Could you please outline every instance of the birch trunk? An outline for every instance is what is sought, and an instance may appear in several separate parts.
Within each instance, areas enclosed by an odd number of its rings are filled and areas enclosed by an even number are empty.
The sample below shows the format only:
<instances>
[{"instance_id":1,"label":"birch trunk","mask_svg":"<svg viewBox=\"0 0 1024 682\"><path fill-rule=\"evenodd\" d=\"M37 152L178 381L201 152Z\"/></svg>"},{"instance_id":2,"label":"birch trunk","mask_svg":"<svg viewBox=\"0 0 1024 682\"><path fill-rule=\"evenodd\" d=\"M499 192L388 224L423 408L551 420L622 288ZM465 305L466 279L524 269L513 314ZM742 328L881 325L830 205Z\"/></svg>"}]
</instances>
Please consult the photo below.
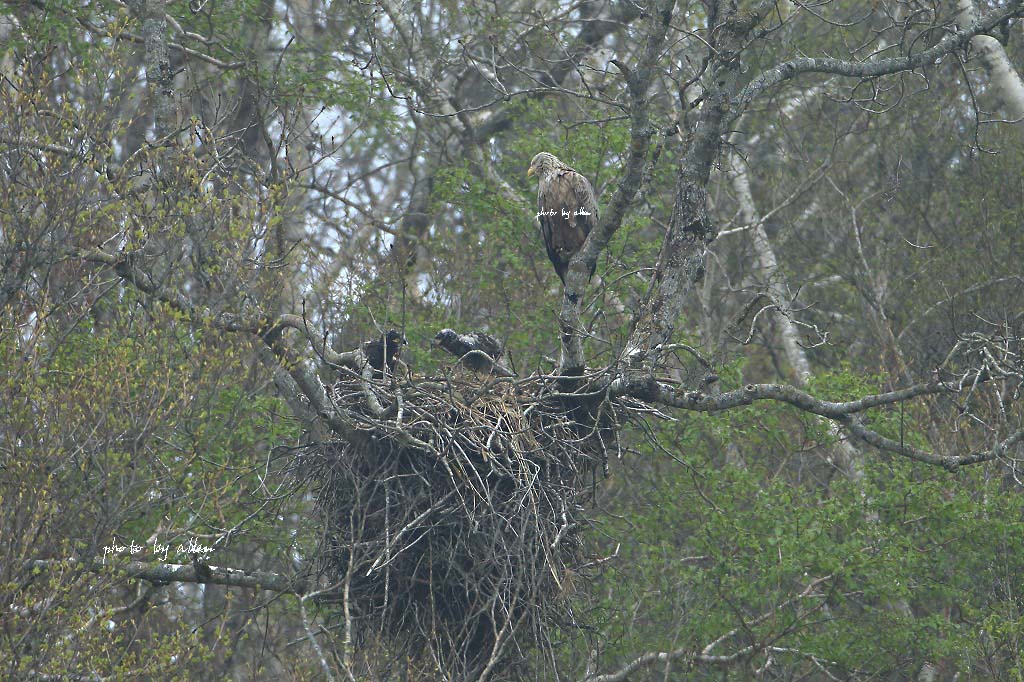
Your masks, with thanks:
<instances>
[{"instance_id":1,"label":"birch trunk","mask_svg":"<svg viewBox=\"0 0 1024 682\"><path fill-rule=\"evenodd\" d=\"M1024 82L1011 64L1001 43L989 35L979 34L972 38L970 44L977 54L989 78L989 86L994 96L1005 110L1009 117L1017 121L1024 120ZM973 0L958 0L959 21L962 26L971 26L977 19L977 13Z\"/></svg>"},{"instance_id":2,"label":"birch trunk","mask_svg":"<svg viewBox=\"0 0 1024 682\"><path fill-rule=\"evenodd\" d=\"M751 225L752 241L758 267L768 284L769 296L777 307L775 317L779 336L788 362L793 371L794 384L800 388L805 388L812 373L805 349L800 343L799 331L787 311L791 297L788 285L779 269L777 258L758 214L750 186L749 176L746 166L736 153L732 153L730 160L732 171L732 184L739 200L741 215L746 224ZM864 479L863 456L847 439L835 422L828 421L828 432L837 441L834 451L839 466L850 479L860 482Z\"/></svg>"}]
</instances>

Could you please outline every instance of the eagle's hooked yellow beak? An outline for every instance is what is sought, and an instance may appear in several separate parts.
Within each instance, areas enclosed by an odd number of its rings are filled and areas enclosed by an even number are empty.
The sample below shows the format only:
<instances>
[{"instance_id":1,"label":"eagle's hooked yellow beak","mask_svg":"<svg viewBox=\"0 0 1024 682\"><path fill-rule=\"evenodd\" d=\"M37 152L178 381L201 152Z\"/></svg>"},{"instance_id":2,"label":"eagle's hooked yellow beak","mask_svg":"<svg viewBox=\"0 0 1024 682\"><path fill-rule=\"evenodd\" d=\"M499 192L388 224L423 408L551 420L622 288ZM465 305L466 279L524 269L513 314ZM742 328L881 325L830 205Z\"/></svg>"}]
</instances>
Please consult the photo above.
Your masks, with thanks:
<instances>
[{"instance_id":1,"label":"eagle's hooked yellow beak","mask_svg":"<svg viewBox=\"0 0 1024 682\"><path fill-rule=\"evenodd\" d=\"M534 175L534 167L532 166L530 166L527 172L527 177L530 177Z\"/></svg>"}]
</instances>

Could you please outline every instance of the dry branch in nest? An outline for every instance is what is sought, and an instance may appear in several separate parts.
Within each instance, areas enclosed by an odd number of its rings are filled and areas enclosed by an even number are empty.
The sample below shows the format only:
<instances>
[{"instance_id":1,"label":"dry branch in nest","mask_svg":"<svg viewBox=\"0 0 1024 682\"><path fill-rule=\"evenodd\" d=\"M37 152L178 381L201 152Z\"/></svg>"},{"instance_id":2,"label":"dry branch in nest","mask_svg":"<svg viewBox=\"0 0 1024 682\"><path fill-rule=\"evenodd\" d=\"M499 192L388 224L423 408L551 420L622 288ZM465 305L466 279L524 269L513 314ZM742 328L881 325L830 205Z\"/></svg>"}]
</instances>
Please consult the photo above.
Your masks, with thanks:
<instances>
[{"instance_id":1,"label":"dry branch in nest","mask_svg":"<svg viewBox=\"0 0 1024 682\"><path fill-rule=\"evenodd\" d=\"M316 481L324 529L320 558L325 579L337 585L338 610L351 645L378 639L403 652L421 679L473 679L528 676L522 662L527 652L547 647L553 627L580 627L569 604L574 581L586 575L588 560L582 548L581 531L588 525L586 508L610 449L617 447L618 420L627 417L625 405L606 399L565 395L556 380L538 377L516 380L458 373L439 380L371 381L353 374L338 381L331 391L337 406L363 422L355 436L322 444L303 458Z\"/></svg>"}]
</instances>

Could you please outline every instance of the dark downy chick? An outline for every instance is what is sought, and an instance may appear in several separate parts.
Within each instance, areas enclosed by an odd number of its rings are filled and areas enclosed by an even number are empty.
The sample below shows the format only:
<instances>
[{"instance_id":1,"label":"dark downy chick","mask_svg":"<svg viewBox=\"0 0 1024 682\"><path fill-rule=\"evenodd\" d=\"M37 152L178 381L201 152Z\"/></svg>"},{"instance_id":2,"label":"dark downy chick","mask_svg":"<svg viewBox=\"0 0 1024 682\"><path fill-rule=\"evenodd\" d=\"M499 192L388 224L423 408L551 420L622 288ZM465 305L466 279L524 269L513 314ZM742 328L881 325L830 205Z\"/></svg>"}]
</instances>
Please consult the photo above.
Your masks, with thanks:
<instances>
[{"instance_id":1,"label":"dark downy chick","mask_svg":"<svg viewBox=\"0 0 1024 682\"><path fill-rule=\"evenodd\" d=\"M385 363L389 371L393 372L401 353L402 346L406 344L405 338L396 330L392 329L377 339L365 342L361 347L370 365L375 371L375 378L382 376Z\"/></svg>"}]
</instances>

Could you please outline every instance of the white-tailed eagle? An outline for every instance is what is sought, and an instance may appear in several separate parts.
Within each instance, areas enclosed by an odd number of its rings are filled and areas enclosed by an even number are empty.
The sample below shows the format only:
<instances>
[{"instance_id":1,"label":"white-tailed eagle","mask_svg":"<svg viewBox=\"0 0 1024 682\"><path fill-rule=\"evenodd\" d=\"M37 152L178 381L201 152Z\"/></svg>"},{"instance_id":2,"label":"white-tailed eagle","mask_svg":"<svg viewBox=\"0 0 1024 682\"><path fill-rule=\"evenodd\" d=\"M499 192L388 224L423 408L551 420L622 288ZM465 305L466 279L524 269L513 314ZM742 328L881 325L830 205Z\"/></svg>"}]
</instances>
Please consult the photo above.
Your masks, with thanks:
<instances>
[{"instance_id":1,"label":"white-tailed eagle","mask_svg":"<svg viewBox=\"0 0 1024 682\"><path fill-rule=\"evenodd\" d=\"M528 177L535 175L539 178L538 201L538 217L548 256L564 285L570 259L580 249L587 237L597 224L598 210L596 198L590 182L582 175L562 162L551 153L541 152L534 157L527 172ZM588 277L592 277L595 271L592 265Z\"/></svg>"}]
</instances>

